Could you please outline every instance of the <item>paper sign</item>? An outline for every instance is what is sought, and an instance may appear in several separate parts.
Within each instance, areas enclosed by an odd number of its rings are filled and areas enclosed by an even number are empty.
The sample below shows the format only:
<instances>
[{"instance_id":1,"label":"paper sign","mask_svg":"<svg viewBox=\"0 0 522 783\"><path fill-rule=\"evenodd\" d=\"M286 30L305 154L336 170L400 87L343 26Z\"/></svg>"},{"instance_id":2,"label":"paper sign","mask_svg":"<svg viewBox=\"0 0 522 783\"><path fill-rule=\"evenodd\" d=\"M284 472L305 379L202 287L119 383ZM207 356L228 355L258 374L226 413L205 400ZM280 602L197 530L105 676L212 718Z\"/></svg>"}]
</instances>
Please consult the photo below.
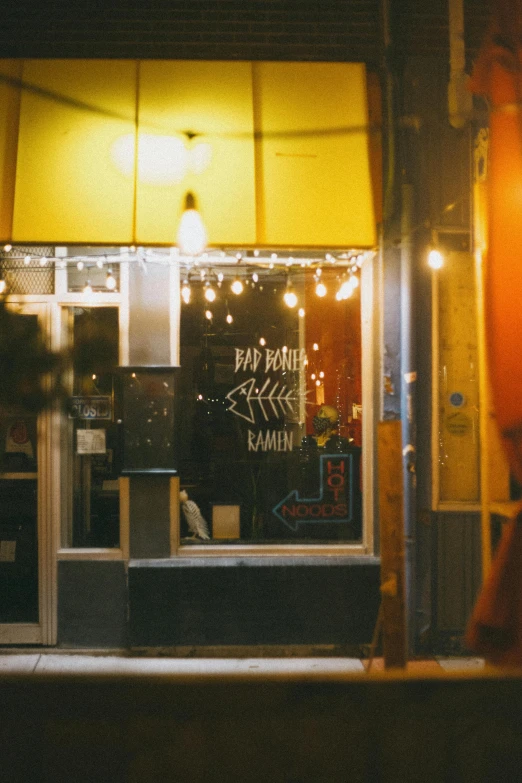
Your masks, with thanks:
<instances>
[{"instance_id":1,"label":"paper sign","mask_svg":"<svg viewBox=\"0 0 522 783\"><path fill-rule=\"evenodd\" d=\"M16 540L4 540L0 542L0 562L15 562L16 548Z\"/></svg>"},{"instance_id":2,"label":"paper sign","mask_svg":"<svg viewBox=\"0 0 522 783\"><path fill-rule=\"evenodd\" d=\"M82 454L86 455L91 454L102 454L106 453L106 433L105 429L77 429L77 454Z\"/></svg>"}]
</instances>

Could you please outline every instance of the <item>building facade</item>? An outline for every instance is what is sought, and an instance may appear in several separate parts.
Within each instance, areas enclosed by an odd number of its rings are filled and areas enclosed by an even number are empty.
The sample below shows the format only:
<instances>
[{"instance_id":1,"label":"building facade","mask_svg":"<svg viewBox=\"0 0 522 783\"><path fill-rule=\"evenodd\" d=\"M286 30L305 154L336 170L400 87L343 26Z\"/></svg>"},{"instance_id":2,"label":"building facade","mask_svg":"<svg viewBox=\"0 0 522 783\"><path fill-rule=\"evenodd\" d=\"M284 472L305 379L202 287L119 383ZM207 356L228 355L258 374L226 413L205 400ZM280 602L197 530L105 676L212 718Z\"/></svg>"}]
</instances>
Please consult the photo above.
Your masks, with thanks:
<instances>
[{"instance_id":1,"label":"building facade","mask_svg":"<svg viewBox=\"0 0 522 783\"><path fill-rule=\"evenodd\" d=\"M472 221L473 149L483 129L475 112L449 122L447 88L451 77L470 66L488 9L464 8L465 47L458 48L452 4L425 12L373 2L295 5L271 3L236 4L195 3L181 9L152 5L144 18L137 9L92 8L88 18L49 16L9 39L2 64L2 269L10 306L31 332L38 324L53 349L69 356L63 375L66 403L36 415L14 403L2 415L3 474L2 571L5 584L0 630L2 642L80 647L309 646L361 647L371 641L380 602L379 520L376 449L378 421L397 418L403 422L407 598L411 647L459 639L473 602L481 572L481 517L479 335L475 313L476 221ZM198 206L208 235L200 247L190 247L177 232L185 208ZM424 261L431 244L445 251L449 263L438 276Z\"/></svg>"}]
</instances>

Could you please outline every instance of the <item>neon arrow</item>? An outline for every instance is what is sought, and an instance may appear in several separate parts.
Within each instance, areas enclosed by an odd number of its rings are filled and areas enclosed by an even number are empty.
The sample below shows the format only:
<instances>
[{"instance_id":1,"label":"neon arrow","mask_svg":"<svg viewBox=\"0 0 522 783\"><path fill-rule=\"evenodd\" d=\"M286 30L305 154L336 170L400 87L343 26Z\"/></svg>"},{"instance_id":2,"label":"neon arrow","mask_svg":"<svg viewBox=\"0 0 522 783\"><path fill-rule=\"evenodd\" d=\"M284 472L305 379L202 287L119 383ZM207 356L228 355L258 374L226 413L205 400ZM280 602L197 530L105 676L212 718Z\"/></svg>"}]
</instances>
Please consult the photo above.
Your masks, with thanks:
<instances>
[{"instance_id":1,"label":"neon arrow","mask_svg":"<svg viewBox=\"0 0 522 783\"><path fill-rule=\"evenodd\" d=\"M320 479L320 496L313 498L301 498L296 490L292 490L289 494L272 509L272 513L286 526L295 533L300 524L311 523L350 523L353 517L353 454L336 454L334 455L320 455L319 475ZM340 486L337 482L328 484L328 480L340 475L338 471L332 471L325 473L325 462L332 464L346 461L348 465L347 473L342 472L344 480L342 498L336 497L336 490L340 492Z\"/></svg>"}]
</instances>

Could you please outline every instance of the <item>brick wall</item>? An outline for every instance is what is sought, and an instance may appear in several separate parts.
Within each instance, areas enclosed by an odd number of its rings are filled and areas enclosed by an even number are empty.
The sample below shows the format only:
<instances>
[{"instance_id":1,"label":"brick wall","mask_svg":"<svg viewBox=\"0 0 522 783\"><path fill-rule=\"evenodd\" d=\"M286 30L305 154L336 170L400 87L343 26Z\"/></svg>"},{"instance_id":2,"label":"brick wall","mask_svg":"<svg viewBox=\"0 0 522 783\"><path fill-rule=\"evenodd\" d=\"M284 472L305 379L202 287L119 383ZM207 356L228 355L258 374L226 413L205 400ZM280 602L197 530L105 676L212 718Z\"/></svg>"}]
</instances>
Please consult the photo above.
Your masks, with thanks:
<instances>
[{"instance_id":1,"label":"brick wall","mask_svg":"<svg viewBox=\"0 0 522 783\"><path fill-rule=\"evenodd\" d=\"M103 57L128 58L337 60L342 61L364 61L371 65L379 64L380 40L380 0L52 0L38 3L33 0L11 0L3 11L0 32L1 57ZM393 0L397 24L398 43L406 53L446 56L448 47L447 32L448 0ZM473 52L480 42L487 19L490 0L466 0L466 32L468 47Z\"/></svg>"}]
</instances>

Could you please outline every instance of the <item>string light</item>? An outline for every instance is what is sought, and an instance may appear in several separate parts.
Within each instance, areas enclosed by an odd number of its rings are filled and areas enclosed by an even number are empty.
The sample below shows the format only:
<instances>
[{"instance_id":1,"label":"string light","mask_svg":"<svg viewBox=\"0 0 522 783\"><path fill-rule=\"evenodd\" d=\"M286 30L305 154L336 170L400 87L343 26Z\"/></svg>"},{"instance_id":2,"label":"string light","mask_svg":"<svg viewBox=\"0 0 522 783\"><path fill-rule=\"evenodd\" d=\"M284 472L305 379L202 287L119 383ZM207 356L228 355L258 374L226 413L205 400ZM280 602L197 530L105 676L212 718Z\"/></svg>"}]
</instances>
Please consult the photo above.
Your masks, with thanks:
<instances>
[{"instance_id":1,"label":"string light","mask_svg":"<svg viewBox=\"0 0 522 783\"><path fill-rule=\"evenodd\" d=\"M24 259L24 263L26 266L30 264L31 260L31 256L30 255L26 255Z\"/></svg>"},{"instance_id":2,"label":"string light","mask_svg":"<svg viewBox=\"0 0 522 783\"><path fill-rule=\"evenodd\" d=\"M233 282L231 286L231 290L234 294L239 295L243 292L243 285L240 279L236 277Z\"/></svg>"},{"instance_id":3,"label":"string light","mask_svg":"<svg viewBox=\"0 0 522 783\"><path fill-rule=\"evenodd\" d=\"M117 283L115 278L112 273L112 269L109 269L107 274L106 281L106 288L111 291L113 291L116 287Z\"/></svg>"},{"instance_id":4,"label":"string light","mask_svg":"<svg viewBox=\"0 0 522 783\"><path fill-rule=\"evenodd\" d=\"M79 260L76 265L78 270L81 271L83 270L84 266L84 262L80 260Z\"/></svg>"},{"instance_id":5,"label":"string light","mask_svg":"<svg viewBox=\"0 0 522 783\"><path fill-rule=\"evenodd\" d=\"M233 318L230 312L228 312L226 316L226 321L229 325L230 324L233 322Z\"/></svg>"},{"instance_id":6,"label":"string light","mask_svg":"<svg viewBox=\"0 0 522 783\"><path fill-rule=\"evenodd\" d=\"M213 312L207 309L205 312L205 318L210 321L213 317Z\"/></svg>"},{"instance_id":7,"label":"string light","mask_svg":"<svg viewBox=\"0 0 522 783\"><path fill-rule=\"evenodd\" d=\"M303 307L299 308L298 313L299 317L301 317L301 318L305 316L305 311Z\"/></svg>"},{"instance_id":8,"label":"string light","mask_svg":"<svg viewBox=\"0 0 522 783\"><path fill-rule=\"evenodd\" d=\"M215 301L216 297L216 293L215 291L210 284L207 284L205 288L204 293L205 298L208 302L212 302Z\"/></svg>"},{"instance_id":9,"label":"string light","mask_svg":"<svg viewBox=\"0 0 522 783\"><path fill-rule=\"evenodd\" d=\"M325 285L322 281L318 281L316 285L315 292L317 296L321 298L325 296L327 292L327 289Z\"/></svg>"},{"instance_id":10,"label":"string light","mask_svg":"<svg viewBox=\"0 0 522 783\"><path fill-rule=\"evenodd\" d=\"M83 293L88 296L92 294L94 292L93 291L90 280L87 280L86 284L83 289Z\"/></svg>"},{"instance_id":11,"label":"string light","mask_svg":"<svg viewBox=\"0 0 522 783\"><path fill-rule=\"evenodd\" d=\"M191 295L191 289L189 284L187 280L185 280L181 289L181 296L185 304L189 304L190 303Z\"/></svg>"}]
</instances>

